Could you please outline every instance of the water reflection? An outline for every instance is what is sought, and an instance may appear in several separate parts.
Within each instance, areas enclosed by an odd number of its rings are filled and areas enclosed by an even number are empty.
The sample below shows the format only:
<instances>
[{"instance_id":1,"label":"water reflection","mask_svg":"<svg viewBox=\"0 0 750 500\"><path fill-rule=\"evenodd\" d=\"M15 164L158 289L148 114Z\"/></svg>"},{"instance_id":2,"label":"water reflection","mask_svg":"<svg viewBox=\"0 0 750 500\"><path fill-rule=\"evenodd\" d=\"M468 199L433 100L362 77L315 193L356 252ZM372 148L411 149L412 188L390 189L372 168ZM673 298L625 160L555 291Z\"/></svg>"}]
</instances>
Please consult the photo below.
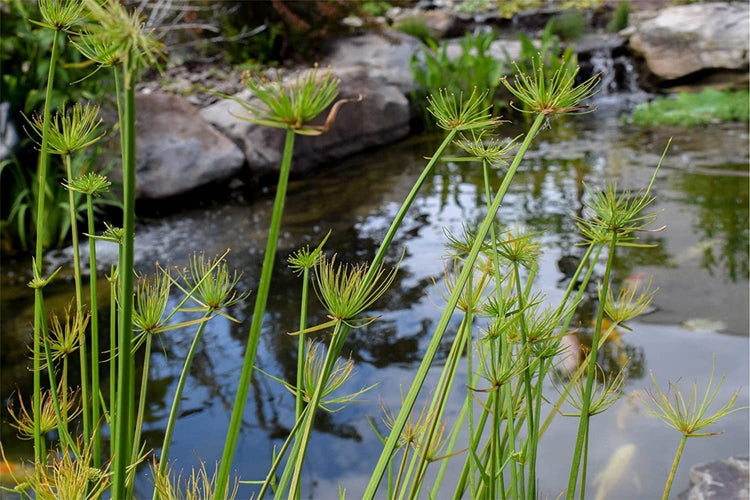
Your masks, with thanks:
<instances>
[{"instance_id":1,"label":"water reflection","mask_svg":"<svg viewBox=\"0 0 750 500\"><path fill-rule=\"evenodd\" d=\"M309 465L305 473L306 486L318 496L332 496L340 480L356 498L381 448L363 416L378 418L380 396L390 407L398 406L399 386L408 386L440 313L430 277L442 275L443 225L454 232L483 218L483 175L476 165L446 162L438 165L409 212L385 262L393 267L405 250L404 260L390 291L374 305L379 321L350 333L342 355L353 357L357 371L351 387L381 383L362 403L316 419ZM669 157L655 186L661 223L669 225L666 232L643 235L643 240L654 248L618 250L614 271L615 287L634 277L651 278L658 287L657 310L643 321L674 325L692 317L721 317L730 333L747 336L748 222L747 131L736 126L732 135L722 128L701 130L675 139L675 157ZM257 364L259 368L288 381L295 380L297 339L285 334L297 329L301 283L285 266L284 257L302 245L319 242L330 228L333 232L326 248L348 262L368 261L376 251L389 222L440 138L425 134L375 153L354 157L315 176L291 181ZM544 131L514 181L497 218L500 224L540 231L545 254L535 285L555 303L563 293L572 268L583 253L572 216L581 216L586 185L599 186L615 179L621 189L638 189L648 182L670 131L647 132L622 129L615 113L603 113L555 123L553 129ZM254 289L260 272L261 257L273 193L251 193L249 197L158 219L142 219L137 242L139 267L149 269L155 260L182 266L196 246L214 255L230 247L229 265L242 270L241 290ZM242 325L218 317L210 322L193 363L176 430L172 454L183 468L197 463L196 452L210 464L220 456L245 346L253 296L250 301L231 312ZM264 477L274 444L278 446L293 424L294 398L275 382L259 374L253 378L236 465L246 480ZM27 265L4 265L0 325L2 329L2 395L5 400L16 385L29 395L31 380L23 346L28 337L32 303L24 284ZM148 447L159 449L180 366L195 332L188 330L167 334L153 351L145 435ZM671 374L685 367L685 358L671 359L663 343L643 338L644 325L634 325L634 332L621 331L603 348L602 365L608 373L618 371L629 357L629 384L641 385L647 369L664 369ZM596 305L596 283L604 269L600 262L572 324L583 347L589 344ZM568 455L569 422L552 426L545 456ZM730 356L741 339L715 334L703 352ZM543 485L551 492L566 480L555 463L544 463ZM15 441L8 426L2 426L2 442L13 457L28 456L30 448ZM53 303L66 304L73 285L63 280L49 291ZM592 450L592 461L606 462L611 452L605 439ZM313 297L308 313L308 325L327 320ZM729 379L726 386L741 385L746 379L747 359ZM650 440L629 435L627 440L651 451ZM733 453L730 445L713 444L721 454ZM495 190L501 185L501 170L490 179ZM148 492L148 479L142 474L138 488ZM732 428L735 432L748 422L744 415ZM704 377L704 372L688 371L676 375ZM654 449L654 461L670 462ZM607 417L601 417L601 427L613 427ZM445 338L450 340L458 324L453 324ZM243 487L240 496L248 497L253 489ZM516 135L521 129L510 128L507 135ZM659 335L662 328L651 328L650 334Z\"/></svg>"}]
</instances>

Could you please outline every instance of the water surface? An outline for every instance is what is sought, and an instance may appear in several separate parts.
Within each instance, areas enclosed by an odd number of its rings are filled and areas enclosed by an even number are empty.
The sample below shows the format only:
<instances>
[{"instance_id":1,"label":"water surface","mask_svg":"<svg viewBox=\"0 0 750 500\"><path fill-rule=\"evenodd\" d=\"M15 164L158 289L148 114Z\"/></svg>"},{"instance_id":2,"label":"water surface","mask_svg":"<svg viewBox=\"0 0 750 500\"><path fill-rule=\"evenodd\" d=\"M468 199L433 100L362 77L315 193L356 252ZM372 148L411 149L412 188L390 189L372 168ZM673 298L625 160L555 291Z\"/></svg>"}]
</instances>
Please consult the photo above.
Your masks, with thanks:
<instances>
[{"instance_id":1,"label":"water surface","mask_svg":"<svg viewBox=\"0 0 750 500\"><path fill-rule=\"evenodd\" d=\"M652 498L660 493L680 436L646 413L632 391L650 386L649 370L663 386L679 378L705 388L714 358L717 370L728 374L716 401L722 401L748 380L748 134L745 125L724 125L690 130L676 129L641 130L621 125L616 106L604 106L594 114L555 121L537 139L517 175L497 217L502 224L541 231L544 253L535 287L555 302L566 288L566 263L584 254L571 215L581 215L587 189L614 181L620 190L645 188L671 134L675 140L653 188L664 231L642 235L655 248L619 250L615 262L614 283L633 278L650 279L659 290L652 312L632 324L604 349L603 365L612 371L631 359L625 395L608 413L592 418L589 487L592 496L602 484L596 477L624 448L634 450L633 460L621 466L621 477L608 481L608 498ZM367 422L368 415L380 426L380 402L393 409L400 405L399 387L407 390L440 315L441 300L431 282L443 274L444 228L457 233L463 224L481 221L484 215L482 172L475 164L440 162L410 210L386 260L392 266L404 255L396 281L372 313L383 317L368 327L352 331L343 352L355 361L357 373L348 386L353 390L379 382L359 403L317 419L304 472L304 489L311 498L334 498L341 483L350 498L359 498L381 449ZM362 154L290 183L275 272L256 366L278 377L295 380L296 340L285 333L297 329L300 282L285 266L285 256L305 243L315 244L331 229L327 250L350 262L370 261L400 204L440 140L440 134L423 134L381 150ZM214 255L231 247L228 262L244 272L240 288L253 290L257 285L273 199L273 188L247 199L235 196L208 208L198 208L158 219L140 219L136 257L140 270L151 271L154 262L182 266L195 249ZM199 458L212 464L220 457L243 356L253 301L232 311L242 325L218 317L208 324L185 393L171 451L178 469L197 465ZM267 377L254 376L234 466L245 480L264 478L274 446L279 447L293 423L294 401L290 393ZM2 273L2 397L6 400L15 387L30 395L31 383L23 340L30 335L32 304L23 265L8 264ZM169 332L152 355L145 435L149 448L159 448L179 371L194 331ZM726 432L721 436L689 442L673 487L675 494L686 488L691 464L748 453L748 412L741 410L714 427ZM566 484L577 421L558 416L541 442L538 466L542 496L557 497ZM591 288L576 320L583 344L590 338L595 287ZM50 308L64 306L72 292L70 273L49 290ZM8 453L17 459L31 452L28 443L17 443L10 428L3 423L2 439ZM463 390L452 393L447 418L452 422L463 403ZM311 301L309 323L326 320L317 302ZM433 386L446 353L444 349L427 383ZM139 476L139 491L149 492L146 470ZM456 317L445 338L446 350L459 321ZM104 266L113 253L103 246L99 257ZM743 388L737 405L748 405L748 389ZM452 461L448 472L455 475L463 458ZM60 251L51 261L65 262L69 254ZM254 490L243 485L239 497L248 498ZM523 126L507 127L506 135L515 136ZM501 184L502 170L491 179L495 189Z\"/></svg>"}]
</instances>

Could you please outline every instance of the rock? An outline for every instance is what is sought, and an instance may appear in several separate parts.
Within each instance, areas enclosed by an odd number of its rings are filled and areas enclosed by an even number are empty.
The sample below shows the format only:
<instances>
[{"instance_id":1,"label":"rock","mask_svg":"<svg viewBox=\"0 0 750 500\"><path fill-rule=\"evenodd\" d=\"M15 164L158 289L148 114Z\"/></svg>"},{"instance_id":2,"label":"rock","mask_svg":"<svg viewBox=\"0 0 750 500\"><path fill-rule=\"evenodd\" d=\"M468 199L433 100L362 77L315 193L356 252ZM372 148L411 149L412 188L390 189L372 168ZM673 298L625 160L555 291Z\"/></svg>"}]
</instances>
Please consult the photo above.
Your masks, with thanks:
<instances>
[{"instance_id":1,"label":"rock","mask_svg":"<svg viewBox=\"0 0 750 500\"><path fill-rule=\"evenodd\" d=\"M667 7L649 19L641 20L626 32L630 34L629 44L633 51L644 58L648 69L660 80L673 80L699 72L718 70L733 70L746 72L748 67L748 32L750 28L750 7L747 2L735 2L731 3L705 3Z\"/></svg>"},{"instance_id":2,"label":"rock","mask_svg":"<svg viewBox=\"0 0 750 500\"><path fill-rule=\"evenodd\" d=\"M224 180L237 173L244 163L244 156L239 148L228 139L202 120L196 108L176 94L154 93L136 93L136 119L137 123L136 154L136 198L141 199L160 199L184 193L209 183ZM120 169L113 169L112 173L117 173Z\"/></svg>"},{"instance_id":3,"label":"rock","mask_svg":"<svg viewBox=\"0 0 750 500\"><path fill-rule=\"evenodd\" d=\"M409 20L415 20L423 22L429 32L431 37L437 40L449 37L462 35L467 26L452 10L438 8L431 10L423 10L415 8L413 9L400 9L390 17L395 27L401 22Z\"/></svg>"},{"instance_id":4,"label":"rock","mask_svg":"<svg viewBox=\"0 0 750 500\"><path fill-rule=\"evenodd\" d=\"M322 66L346 67L365 65L368 78L381 85L394 85L403 95L408 95L415 89L415 83L410 68L410 61L412 56L422 44L420 40L404 33L391 30L386 30L380 33L370 33L363 35L351 37L340 37L332 39L324 44L322 52L326 54L321 62Z\"/></svg>"},{"instance_id":5,"label":"rock","mask_svg":"<svg viewBox=\"0 0 750 500\"><path fill-rule=\"evenodd\" d=\"M488 53L496 60L502 62L511 62L520 58L521 52L521 41L514 39L499 39L490 43ZM462 48L459 40L450 40L446 49L446 54L451 61L461 56L462 52Z\"/></svg>"},{"instance_id":6,"label":"rock","mask_svg":"<svg viewBox=\"0 0 750 500\"><path fill-rule=\"evenodd\" d=\"M11 103L3 102L0 105L0 162L10 157L13 151L20 141L16 128L10 116Z\"/></svg>"},{"instance_id":7,"label":"rock","mask_svg":"<svg viewBox=\"0 0 750 500\"><path fill-rule=\"evenodd\" d=\"M327 133L315 137L296 136L292 172L305 172L320 164L337 160L345 156L372 147L391 143L408 135L410 118L408 101L398 88L371 78L365 67L359 65L333 70L341 80L338 98L355 98L362 93L364 101L345 104L340 108L335 121ZM258 125L239 119L232 115L246 115L245 110L236 102L225 100L203 109L200 113L204 119L215 126L242 148L251 171L261 175L278 171L281 161L285 131ZM253 99L246 89L237 96L243 99Z\"/></svg>"},{"instance_id":8,"label":"rock","mask_svg":"<svg viewBox=\"0 0 750 500\"><path fill-rule=\"evenodd\" d=\"M702 500L713 499L732 500L746 499L750 497L750 489L749 462L747 457L731 457L726 460L714 461L693 466L690 470L690 487L677 497L682 500Z\"/></svg>"}]
</instances>

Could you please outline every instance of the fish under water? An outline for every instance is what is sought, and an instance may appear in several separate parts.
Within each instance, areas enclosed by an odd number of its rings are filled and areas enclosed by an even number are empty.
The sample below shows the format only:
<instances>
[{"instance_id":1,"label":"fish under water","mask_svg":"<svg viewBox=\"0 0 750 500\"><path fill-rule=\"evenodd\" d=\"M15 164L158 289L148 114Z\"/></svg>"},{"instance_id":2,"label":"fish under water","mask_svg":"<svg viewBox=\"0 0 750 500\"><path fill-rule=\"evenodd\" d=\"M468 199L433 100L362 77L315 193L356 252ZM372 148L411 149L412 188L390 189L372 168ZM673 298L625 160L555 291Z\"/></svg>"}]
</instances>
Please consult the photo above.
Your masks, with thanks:
<instances>
[{"instance_id":1,"label":"fish under water","mask_svg":"<svg viewBox=\"0 0 750 500\"><path fill-rule=\"evenodd\" d=\"M602 471L597 474L593 483L597 488L595 500L604 500L608 498L612 498L611 494L617 485L627 476L629 476L628 472L636 454L636 446L630 442L617 448ZM641 489L639 478L630 476L628 480L631 484L635 485L639 493Z\"/></svg>"}]
</instances>

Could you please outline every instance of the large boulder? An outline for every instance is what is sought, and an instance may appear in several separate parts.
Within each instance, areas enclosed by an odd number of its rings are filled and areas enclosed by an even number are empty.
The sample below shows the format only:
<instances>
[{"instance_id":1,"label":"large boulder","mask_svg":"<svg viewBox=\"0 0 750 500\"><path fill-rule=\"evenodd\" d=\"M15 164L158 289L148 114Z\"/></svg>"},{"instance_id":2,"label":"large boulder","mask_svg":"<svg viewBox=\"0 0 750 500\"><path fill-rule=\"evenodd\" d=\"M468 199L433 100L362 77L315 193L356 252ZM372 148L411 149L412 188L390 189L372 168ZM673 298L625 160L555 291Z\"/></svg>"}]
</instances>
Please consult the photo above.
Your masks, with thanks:
<instances>
[{"instance_id":1,"label":"large boulder","mask_svg":"<svg viewBox=\"0 0 750 500\"><path fill-rule=\"evenodd\" d=\"M748 71L748 39L750 28L750 7L747 2L722 3L718 2L676 6L665 8L652 17L636 23L625 32L630 36L629 43L633 51L644 58L648 68L659 80L674 80L699 72L718 70Z\"/></svg>"},{"instance_id":2,"label":"large boulder","mask_svg":"<svg viewBox=\"0 0 750 500\"><path fill-rule=\"evenodd\" d=\"M231 141L201 119L197 109L179 95L162 93L137 93L136 101L136 198L141 199L159 199L185 193L209 183L224 180L236 174L243 166L244 156L241 150ZM112 169L116 177L120 169Z\"/></svg>"},{"instance_id":3,"label":"large boulder","mask_svg":"<svg viewBox=\"0 0 750 500\"><path fill-rule=\"evenodd\" d=\"M316 166L369 148L394 142L408 135L410 117L408 100L394 85L385 85L369 77L368 70L360 65L333 70L340 79L339 98L355 99L362 94L363 101L344 104L339 110L335 120L328 132L320 136L296 136L292 169L296 172L305 172ZM285 131L258 125L236 118L248 113L234 101L224 100L201 110L202 118L215 126L242 148L252 173L263 175L277 171L281 163ZM255 100L246 89L236 96L242 99ZM257 100L254 104L263 107Z\"/></svg>"},{"instance_id":4,"label":"large boulder","mask_svg":"<svg viewBox=\"0 0 750 500\"><path fill-rule=\"evenodd\" d=\"M0 162L10 157L13 151L19 143L20 139L10 114L11 104L7 102L2 102L0 105Z\"/></svg>"},{"instance_id":5,"label":"large boulder","mask_svg":"<svg viewBox=\"0 0 750 500\"><path fill-rule=\"evenodd\" d=\"M415 84L410 67L411 56L422 46L421 40L401 32L388 30L378 33L368 33L363 35L350 37L340 37L329 40L323 47L323 51L326 55L321 62L321 66L330 65L336 67L347 67L359 65L365 65L368 78L374 80L377 84L394 86L405 95L409 95L415 88Z\"/></svg>"},{"instance_id":6,"label":"large boulder","mask_svg":"<svg viewBox=\"0 0 750 500\"><path fill-rule=\"evenodd\" d=\"M750 495L750 480L748 462L748 457L731 457L726 460L718 460L693 466L690 470L690 487L677 497L682 500L705 500L712 499L735 500L747 499Z\"/></svg>"}]
</instances>

